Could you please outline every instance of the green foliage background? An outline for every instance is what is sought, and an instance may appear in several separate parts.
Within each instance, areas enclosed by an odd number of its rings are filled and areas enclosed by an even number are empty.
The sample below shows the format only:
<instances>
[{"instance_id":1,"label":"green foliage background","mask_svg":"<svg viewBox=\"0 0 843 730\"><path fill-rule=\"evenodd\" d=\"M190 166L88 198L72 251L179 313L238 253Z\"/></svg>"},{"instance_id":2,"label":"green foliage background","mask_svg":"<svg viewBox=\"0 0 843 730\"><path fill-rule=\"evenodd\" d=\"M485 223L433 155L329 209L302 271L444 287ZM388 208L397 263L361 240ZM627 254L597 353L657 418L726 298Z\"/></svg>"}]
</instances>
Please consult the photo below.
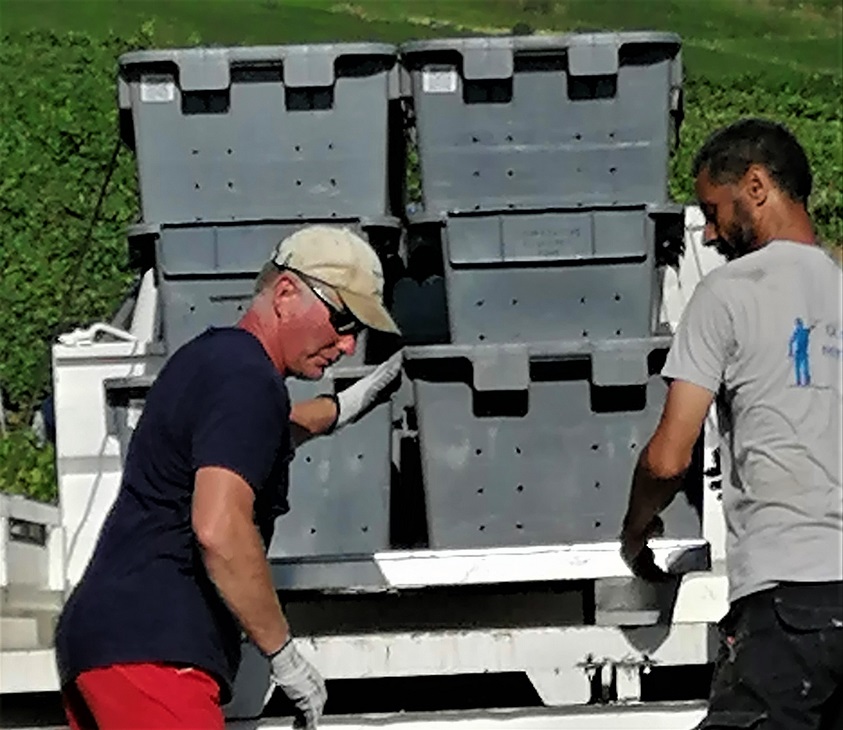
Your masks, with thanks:
<instances>
[{"instance_id":1,"label":"green foliage background","mask_svg":"<svg viewBox=\"0 0 843 730\"><path fill-rule=\"evenodd\" d=\"M115 79L118 55L130 49L203 42L198 34L173 33L172 27L146 23L133 33L119 36L105 30L92 34L70 30L20 30L0 36L0 158L3 168L0 189L0 383L12 434L0 440L0 491L23 493L43 499L53 499L55 479L51 450L36 448L29 434L21 431L50 385L49 346L58 333L110 316L132 280L124 235L126 226L139 216L134 156L119 145ZM841 73L820 68L774 73L760 66L748 73L713 71L688 63L686 54L685 117L680 146L671 162L671 195L681 203L693 199L689 167L694 152L713 129L740 116L755 115L778 119L793 129L808 151L816 178L811 210L823 238L834 246L843 243L843 125ZM414 26L398 26L388 17L368 20L365 13L396 7L393 3L351 5L352 24L348 25L351 36L396 39L463 32L460 23L418 23ZM560 3L529 2L500 5L503 12L519 5L533 24L560 8ZM99 216L92 226L92 215L114 154L120 149ZM321 17L337 13L336 7L316 1ZM304 2L292 3L283 12L303 12ZM426 3L446 15L443 3ZM467 18L471 3L458 6ZM317 40L302 30L301 40Z\"/></svg>"}]
</instances>

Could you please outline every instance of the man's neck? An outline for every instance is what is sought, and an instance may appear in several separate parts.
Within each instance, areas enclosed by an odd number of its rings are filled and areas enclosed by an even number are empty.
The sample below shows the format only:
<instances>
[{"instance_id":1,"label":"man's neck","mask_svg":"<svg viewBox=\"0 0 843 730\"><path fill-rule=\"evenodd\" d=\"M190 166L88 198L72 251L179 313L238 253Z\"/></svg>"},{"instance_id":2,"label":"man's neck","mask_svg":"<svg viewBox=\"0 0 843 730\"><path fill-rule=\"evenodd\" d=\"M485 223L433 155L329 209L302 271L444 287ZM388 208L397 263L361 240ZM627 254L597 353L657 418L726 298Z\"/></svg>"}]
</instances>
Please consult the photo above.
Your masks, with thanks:
<instances>
[{"instance_id":1,"label":"man's neck","mask_svg":"<svg viewBox=\"0 0 843 730\"><path fill-rule=\"evenodd\" d=\"M808 245L817 245L816 235L808 213L801 205L794 204L782 208L772 215L763 232L759 237L759 241L763 242L758 248L770 242L777 240L783 240Z\"/></svg>"},{"instance_id":2,"label":"man's neck","mask_svg":"<svg viewBox=\"0 0 843 730\"><path fill-rule=\"evenodd\" d=\"M269 333L255 310L250 308L244 315L236 325L250 333L260 342L273 364L282 376L286 374L286 367L281 354L274 345L275 338L271 337Z\"/></svg>"}]
</instances>

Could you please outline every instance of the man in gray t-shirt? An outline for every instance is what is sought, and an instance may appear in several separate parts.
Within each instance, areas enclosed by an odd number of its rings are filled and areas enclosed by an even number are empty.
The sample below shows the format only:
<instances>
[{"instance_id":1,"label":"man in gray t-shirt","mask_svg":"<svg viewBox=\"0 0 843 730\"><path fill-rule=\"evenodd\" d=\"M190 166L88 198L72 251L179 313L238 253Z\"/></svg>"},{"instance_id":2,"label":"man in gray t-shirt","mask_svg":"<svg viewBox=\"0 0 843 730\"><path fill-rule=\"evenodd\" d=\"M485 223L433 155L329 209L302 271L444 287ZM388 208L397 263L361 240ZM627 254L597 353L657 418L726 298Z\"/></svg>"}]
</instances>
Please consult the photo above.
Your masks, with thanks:
<instances>
[{"instance_id":1,"label":"man in gray t-shirt","mask_svg":"<svg viewBox=\"0 0 843 730\"><path fill-rule=\"evenodd\" d=\"M697 195L706 219L706 238L731 260L700 281L684 312L662 373L671 383L661 422L638 460L621 540L624 558L640 576L653 569L647 540L661 529L658 514L679 491L708 410L716 397L721 433L730 611L721 624L723 642L714 677L708 715L699 728L752 727L798 730L843 725L843 481L841 465L841 417L843 386L843 272L817 244L806 206L812 183L808 161L798 141L782 126L761 120L742 120L713 134L698 153L694 167Z\"/></svg>"}]
</instances>

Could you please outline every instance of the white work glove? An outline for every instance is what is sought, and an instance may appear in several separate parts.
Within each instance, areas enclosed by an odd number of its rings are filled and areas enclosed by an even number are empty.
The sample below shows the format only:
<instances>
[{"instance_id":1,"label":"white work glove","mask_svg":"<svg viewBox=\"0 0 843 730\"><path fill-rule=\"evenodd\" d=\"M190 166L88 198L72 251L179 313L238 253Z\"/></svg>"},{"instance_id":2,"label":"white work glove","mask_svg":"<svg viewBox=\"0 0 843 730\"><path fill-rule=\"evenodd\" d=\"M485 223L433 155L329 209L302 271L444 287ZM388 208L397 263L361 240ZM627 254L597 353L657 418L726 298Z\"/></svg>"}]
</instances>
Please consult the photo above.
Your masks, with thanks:
<instances>
[{"instance_id":1,"label":"white work glove","mask_svg":"<svg viewBox=\"0 0 843 730\"><path fill-rule=\"evenodd\" d=\"M382 391L390 385L400 373L403 357L400 350L379 366L375 370L335 396L337 407L337 420L333 427L334 432L354 420L373 404Z\"/></svg>"},{"instance_id":2,"label":"white work glove","mask_svg":"<svg viewBox=\"0 0 843 730\"><path fill-rule=\"evenodd\" d=\"M295 706L296 711L293 727L308 730L316 729L327 699L327 692L324 680L316 668L298 652L291 637L282 648L269 657L270 665L270 687L264 705L268 701L275 687L279 687Z\"/></svg>"}]
</instances>

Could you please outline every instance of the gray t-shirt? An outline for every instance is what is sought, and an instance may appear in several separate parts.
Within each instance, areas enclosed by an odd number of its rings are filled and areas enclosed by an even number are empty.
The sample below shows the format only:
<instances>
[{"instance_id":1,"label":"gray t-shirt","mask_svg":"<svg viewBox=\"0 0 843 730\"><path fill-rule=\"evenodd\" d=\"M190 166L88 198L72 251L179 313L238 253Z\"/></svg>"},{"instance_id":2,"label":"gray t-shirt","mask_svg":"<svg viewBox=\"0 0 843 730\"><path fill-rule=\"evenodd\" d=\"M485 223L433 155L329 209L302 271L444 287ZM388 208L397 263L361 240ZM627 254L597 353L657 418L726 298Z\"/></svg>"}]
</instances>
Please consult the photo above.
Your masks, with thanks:
<instances>
[{"instance_id":1,"label":"gray t-shirt","mask_svg":"<svg viewBox=\"0 0 843 730\"><path fill-rule=\"evenodd\" d=\"M775 240L757 251L715 269L700 282L685 309L662 374L669 378L691 382L717 393L724 484L723 503L728 533L726 548L730 601L787 581L843 581L843 487L841 481L841 417L843 382L843 328L840 311L843 304L843 271L820 247Z\"/></svg>"}]
</instances>

